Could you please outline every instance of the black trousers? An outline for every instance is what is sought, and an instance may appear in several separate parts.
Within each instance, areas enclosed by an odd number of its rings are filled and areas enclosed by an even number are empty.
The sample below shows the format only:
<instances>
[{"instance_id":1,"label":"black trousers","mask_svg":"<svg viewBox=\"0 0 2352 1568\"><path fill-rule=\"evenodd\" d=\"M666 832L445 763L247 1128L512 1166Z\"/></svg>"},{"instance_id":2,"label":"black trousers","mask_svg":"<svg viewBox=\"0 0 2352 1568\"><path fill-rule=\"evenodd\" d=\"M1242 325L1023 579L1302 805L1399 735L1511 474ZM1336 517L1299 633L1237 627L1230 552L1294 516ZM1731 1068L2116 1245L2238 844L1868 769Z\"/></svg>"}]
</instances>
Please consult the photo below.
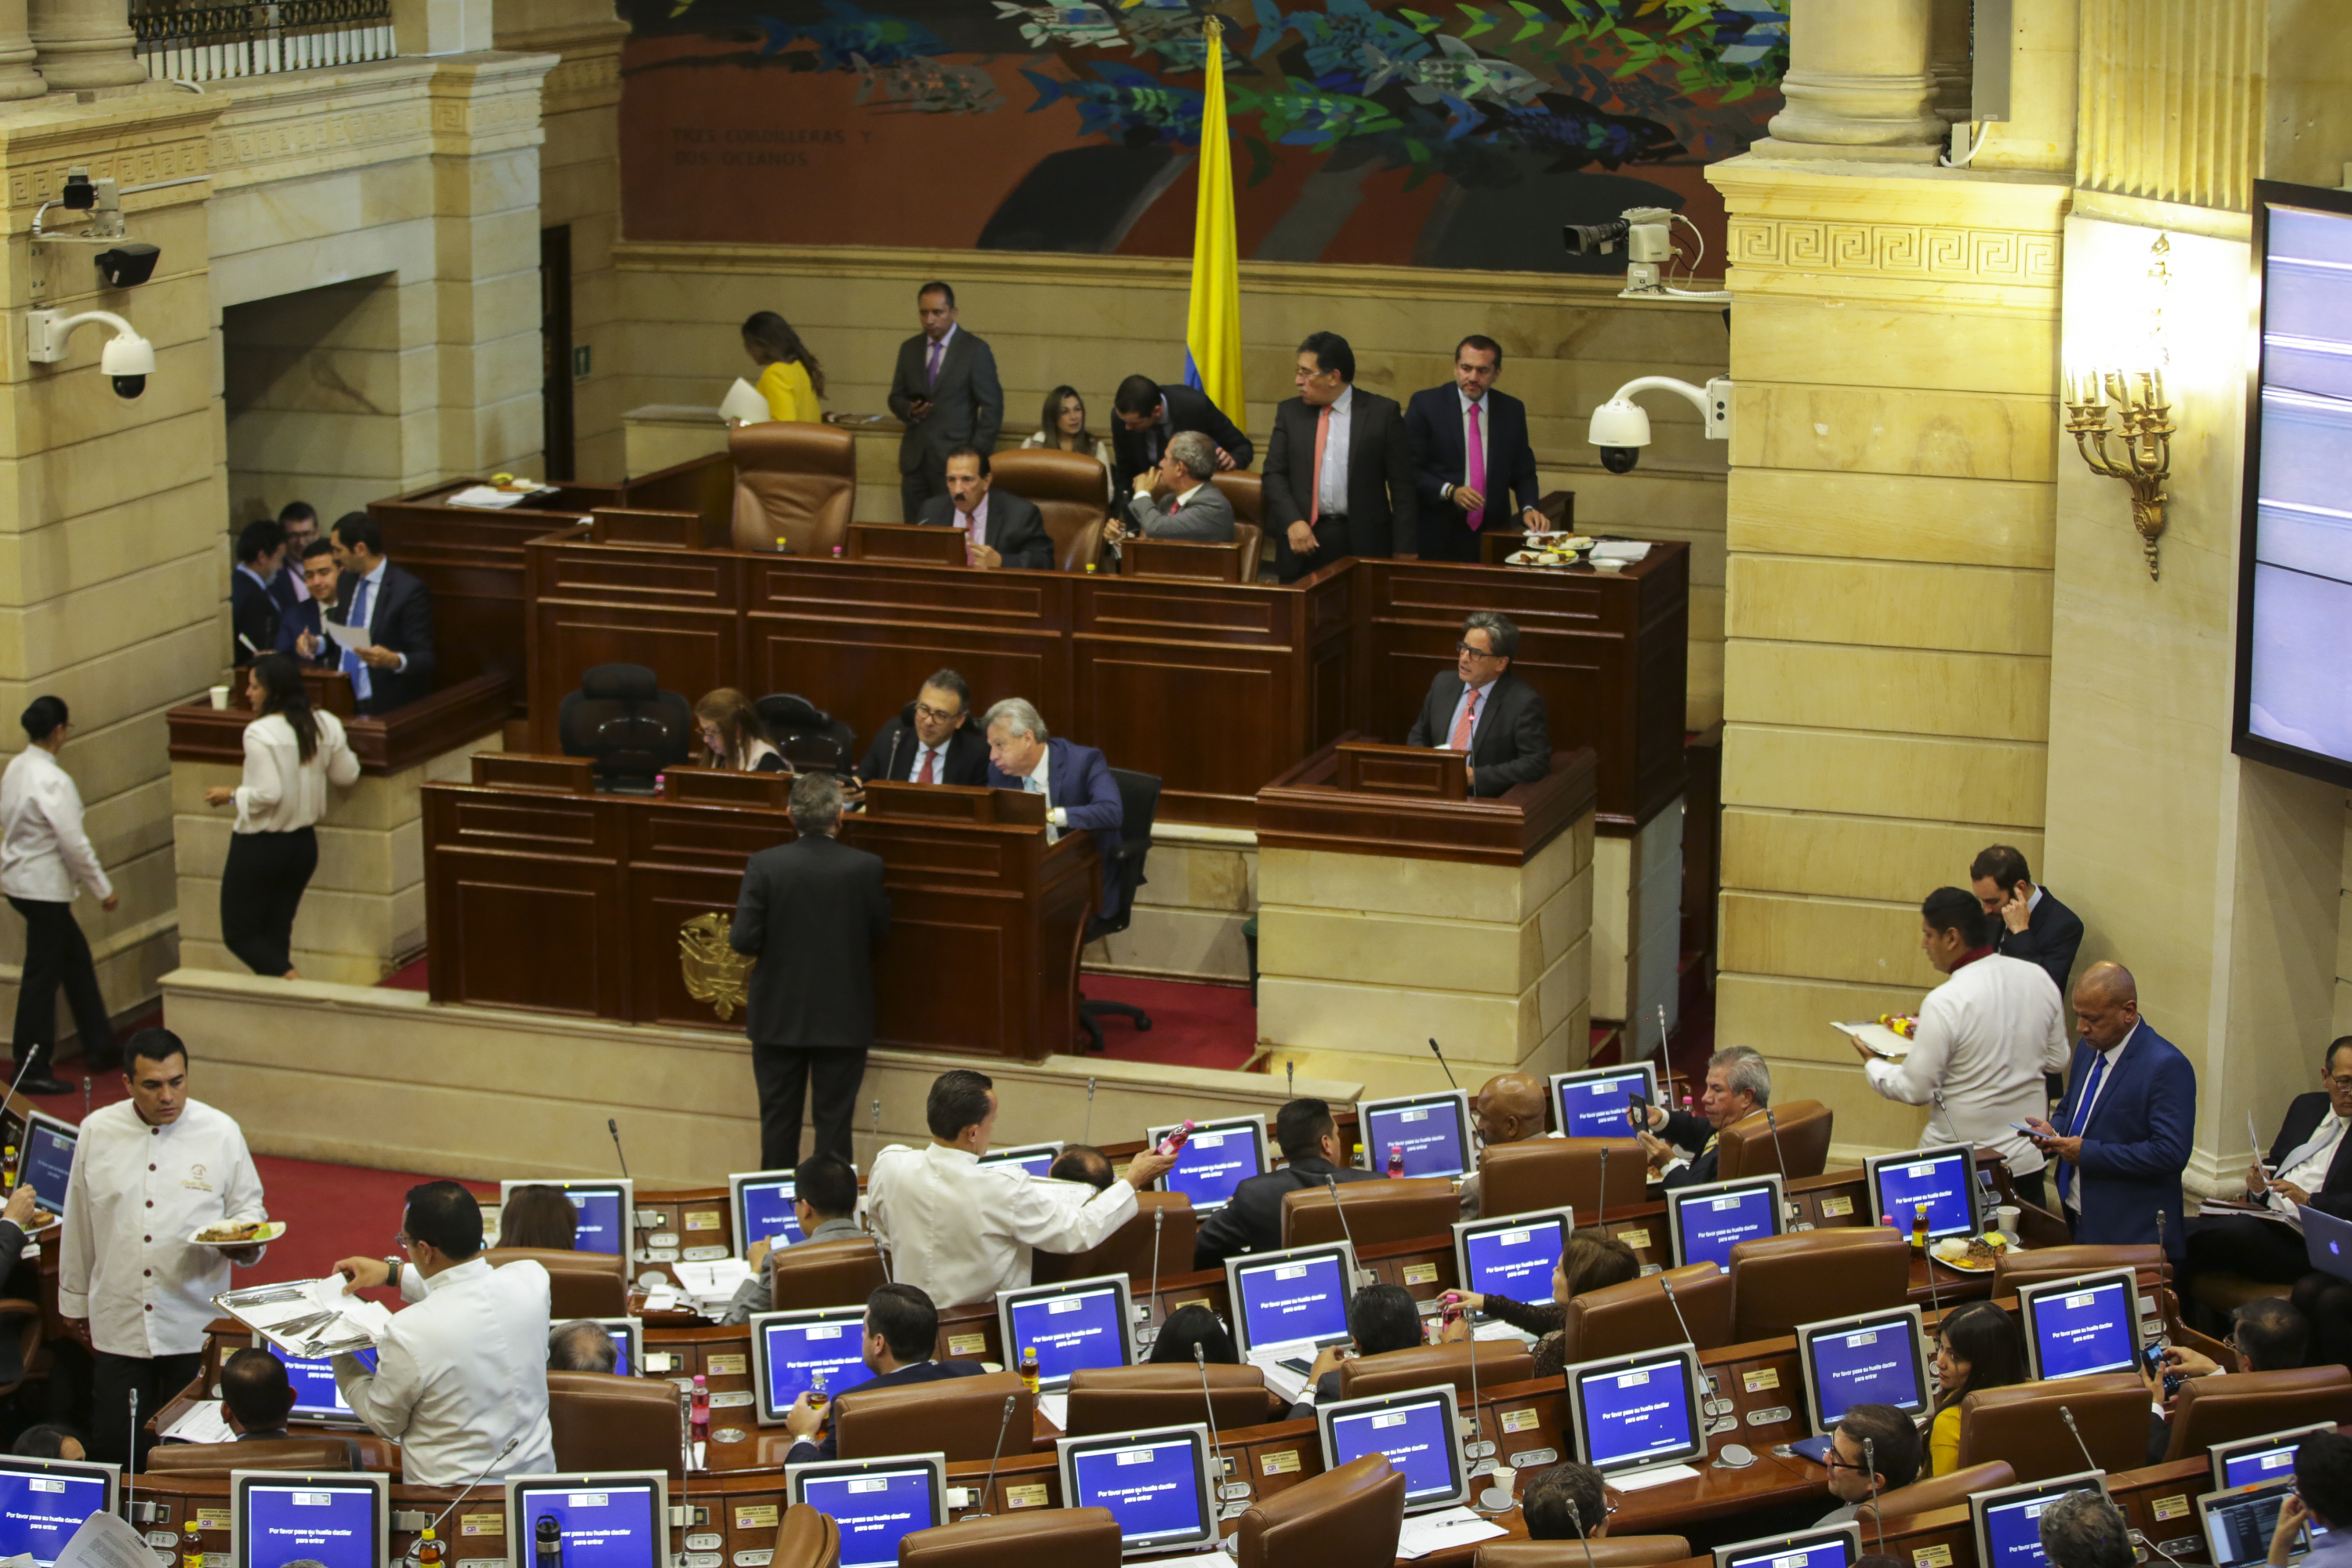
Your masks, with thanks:
<instances>
[{"instance_id":1,"label":"black trousers","mask_svg":"<svg viewBox=\"0 0 2352 1568\"><path fill-rule=\"evenodd\" d=\"M2021 1201L2038 1207L2047 1208L2046 1169L2021 1176L2013 1173L2011 1178L2011 1188Z\"/></svg>"},{"instance_id":2,"label":"black trousers","mask_svg":"<svg viewBox=\"0 0 2352 1568\"><path fill-rule=\"evenodd\" d=\"M901 488L903 521L910 526L919 522L920 510L927 500L948 493L942 458L927 452L915 469L903 472Z\"/></svg>"},{"instance_id":3,"label":"black trousers","mask_svg":"<svg viewBox=\"0 0 2352 1568\"><path fill-rule=\"evenodd\" d=\"M201 1352L174 1353L146 1359L100 1352L95 1353L92 1378L92 1406L87 1447L92 1458L120 1464L131 1462L131 1394L137 1394L136 1421L142 1429L154 1414L198 1376L204 1361ZM154 1438L142 1430L139 1435L139 1461L153 1447Z\"/></svg>"},{"instance_id":4,"label":"black trousers","mask_svg":"<svg viewBox=\"0 0 2352 1568\"><path fill-rule=\"evenodd\" d=\"M1273 531L1276 541L1276 581L1288 584L1313 572L1335 564L1349 553L1349 524L1346 519L1322 518L1312 528L1318 547L1314 553L1304 555L1294 552L1288 542L1287 527Z\"/></svg>"},{"instance_id":5,"label":"black trousers","mask_svg":"<svg viewBox=\"0 0 2352 1568\"><path fill-rule=\"evenodd\" d=\"M2271 1283L2293 1283L2309 1272L2307 1247L2300 1236L2285 1225L2241 1215L2216 1215L2191 1219L2188 1224L2186 1271L2191 1276L2210 1272L2231 1273Z\"/></svg>"},{"instance_id":6,"label":"black trousers","mask_svg":"<svg viewBox=\"0 0 2352 1568\"><path fill-rule=\"evenodd\" d=\"M27 1051L40 1047L53 1062L57 1040L55 1003L58 990L62 984L76 1024L85 1061L97 1068L114 1064L116 1047L111 1025L97 979L91 951L68 903L9 898L7 901L26 921L26 942L12 1040L20 1066Z\"/></svg>"},{"instance_id":7,"label":"black trousers","mask_svg":"<svg viewBox=\"0 0 2352 1568\"><path fill-rule=\"evenodd\" d=\"M305 827L289 831L233 835L221 884L220 921L226 945L255 973L274 977L283 975L293 967L290 952L291 931L300 901L319 862L316 829Z\"/></svg>"},{"instance_id":8,"label":"black trousers","mask_svg":"<svg viewBox=\"0 0 2352 1568\"><path fill-rule=\"evenodd\" d=\"M814 1129L814 1152L833 1154L846 1162L852 1159L851 1131L867 1051L852 1047L803 1047L752 1044L751 1051L761 1111L762 1169L789 1170L797 1168L803 1106L813 1079L814 1100L810 1118Z\"/></svg>"}]
</instances>

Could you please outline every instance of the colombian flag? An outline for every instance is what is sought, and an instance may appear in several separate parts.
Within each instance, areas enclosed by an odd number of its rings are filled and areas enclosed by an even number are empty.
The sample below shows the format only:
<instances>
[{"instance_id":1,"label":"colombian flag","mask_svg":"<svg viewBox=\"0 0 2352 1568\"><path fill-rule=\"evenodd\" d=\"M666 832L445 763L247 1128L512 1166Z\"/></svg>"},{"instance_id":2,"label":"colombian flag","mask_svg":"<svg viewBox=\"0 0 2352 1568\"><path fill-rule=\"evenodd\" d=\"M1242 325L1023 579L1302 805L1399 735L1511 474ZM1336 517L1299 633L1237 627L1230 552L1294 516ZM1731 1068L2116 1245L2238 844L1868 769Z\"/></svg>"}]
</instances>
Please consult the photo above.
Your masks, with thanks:
<instances>
[{"instance_id":1,"label":"colombian flag","mask_svg":"<svg viewBox=\"0 0 2352 1568\"><path fill-rule=\"evenodd\" d=\"M1222 23L1212 17L1207 26L1206 79L1201 130L1195 236L1183 378L1188 385L1202 391L1239 427L1246 427L1242 371L1236 227L1223 67Z\"/></svg>"}]
</instances>

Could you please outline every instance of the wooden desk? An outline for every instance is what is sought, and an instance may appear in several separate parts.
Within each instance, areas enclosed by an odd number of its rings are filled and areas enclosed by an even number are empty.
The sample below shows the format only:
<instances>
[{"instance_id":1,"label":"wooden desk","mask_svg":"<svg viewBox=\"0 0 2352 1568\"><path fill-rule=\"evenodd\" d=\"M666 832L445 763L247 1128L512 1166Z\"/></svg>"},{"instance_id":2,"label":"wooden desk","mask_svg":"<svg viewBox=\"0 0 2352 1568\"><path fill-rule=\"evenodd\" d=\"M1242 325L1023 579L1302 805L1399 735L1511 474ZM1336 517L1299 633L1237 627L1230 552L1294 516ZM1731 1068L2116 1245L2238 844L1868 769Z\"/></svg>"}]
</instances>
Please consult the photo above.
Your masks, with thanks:
<instances>
[{"instance_id":1,"label":"wooden desk","mask_svg":"<svg viewBox=\"0 0 2352 1568\"><path fill-rule=\"evenodd\" d=\"M1591 750L1554 753L1549 775L1487 798L1441 795L1432 779L1450 784L1462 776L1459 753L1356 743L1362 738L1344 735L1271 782L1259 792L1259 847L1409 857L1518 867L1595 805L1597 762ZM1426 776L1413 769L1413 759L1425 759Z\"/></svg>"},{"instance_id":2,"label":"wooden desk","mask_svg":"<svg viewBox=\"0 0 2352 1568\"><path fill-rule=\"evenodd\" d=\"M344 719L346 736L363 774L382 776L415 768L499 730L508 716L511 687L503 675L483 675L448 684L424 698L378 716ZM256 716L241 705L215 710L206 701L173 707L166 715L170 760L242 765L244 731Z\"/></svg>"}]
</instances>

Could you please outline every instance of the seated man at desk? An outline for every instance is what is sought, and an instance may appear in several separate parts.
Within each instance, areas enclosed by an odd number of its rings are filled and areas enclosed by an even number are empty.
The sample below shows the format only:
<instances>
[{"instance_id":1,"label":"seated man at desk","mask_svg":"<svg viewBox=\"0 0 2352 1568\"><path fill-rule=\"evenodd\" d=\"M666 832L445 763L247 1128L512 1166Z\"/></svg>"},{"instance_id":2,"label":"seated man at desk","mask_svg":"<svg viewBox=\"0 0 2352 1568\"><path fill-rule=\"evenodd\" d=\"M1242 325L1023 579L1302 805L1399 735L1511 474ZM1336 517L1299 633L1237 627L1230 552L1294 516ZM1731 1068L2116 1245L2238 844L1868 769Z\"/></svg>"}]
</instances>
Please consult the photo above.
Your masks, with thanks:
<instances>
[{"instance_id":1,"label":"seated man at desk","mask_svg":"<svg viewBox=\"0 0 2352 1568\"><path fill-rule=\"evenodd\" d=\"M1653 1105L1648 1110L1648 1129L1636 1129L1651 1165L1652 1178L1669 1189L1714 1182L1717 1176L1719 1131L1762 1114L1772 1092L1769 1065L1753 1047L1736 1046L1718 1050L1710 1057L1701 1104L1702 1118ZM1677 1153L1677 1149L1697 1149L1695 1158Z\"/></svg>"},{"instance_id":2,"label":"seated man at desk","mask_svg":"<svg viewBox=\"0 0 2352 1568\"><path fill-rule=\"evenodd\" d=\"M1312 1418L1317 1404L1334 1402L1342 1396L1341 1362L1419 1348L1424 1343L1423 1325L1414 1299L1402 1286L1378 1283L1360 1290L1349 1304L1348 1321L1351 1342L1349 1347L1328 1346L1320 1351L1310 1369L1307 1387L1288 1413L1289 1419Z\"/></svg>"},{"instance_id":3,"label":"seated man at desk","mask_svg":"<svg viewBox=\"0 0 2352 1568\"><path fill-rule=\"evenodd\" d=\"M289 1438L288 1421L297 1396L284 1363L268 1350L249 1346L230 1355L222 1366L219 1383L222 1415L239 1442Z\"/></svg>"},{"instance_id":4,"label":"seated man at desk","mask_svg":"<svg viewBox=\"0 0 2352 1568\"><path fill-rule=\"evenodd\" d=\"M1498 795L1514 785L1541 779L1549 773L1550 749L1546 707L1540 694L1509 670L1520 641L1517 625L1496 612L1480 611L1468 616L1457 644L1455 670L1435 674L1423 709L1408 734L1406 745L1466 752L1470 795L1484 797Z\"/></svg>"},{"instance_id":5,"label":"seated man at desk","mask_svg":"<svg viewBox=\"0 0 2352 1568\"><path fill-rule=\"evenodd\" d=\"M330 671L340 664L340 651L324 631L321 619L327 606L334 604L340 574L331 542L314 538L303 550L299 573L308 595L281 618L275 648L308 668Z\"/></svg>"},{"instance_id":6,"label":"seated man at desk","mask_svg":"<svg viewBox=\"0 0 2352 1568\"><path fill-rule=\"evenodd\" d=\"M1819 1520L1815 1528L1829 1528L1855 1520L1859 1507L1881 1495L1910 1486L1918 1479L1924 1456L1919 1431L1909 1417L1893 1406L1882 1404L1858 1404L1848 1407L1834 1431L1827 1466L1829 1489L1841 1505Z\"/></svg>"},{"instance_id":7,"label":"seated man at desk","mask_svg":"<svg viewBox=\"0 0 2352 1568\"><path fill-rule=\"evenodd\" d=\"M1202 390L1181 384L1161 385L1145 376L1134 374L1122 380L1114 395L1114 489L1125 491L1162 460L1167 447L1181 434L1199 433L1208 439L1215 469L1248 468L1256 453L1252 443Z\"/></svg>"},{"instance_id":8,"label":"seated man at desk","mask_svg":"<svg viewBox=\"0 0 2352 1568\"><path fill-rule=\"evenodd\" d=\"M857 1173L848 1163L831 1153L814 1152L801 1160L795 1170L793 1213L803 1238L793 1247L867 1238L855 1217L858 1194ZM753 1314L773 1310L773 1269L782 1234L773 1237L744 1238L753 1273L738 1287L720 1321L730 1325L747 1324Z\"/></svg>"},{"instance_id":9,"label":"seated man at desk","mask_svg":"<svg viewBox=\"0 0 2352 1568\"><path fill-rule=\"evenodd\" d=\"M1352 1182L1382 1179L1374 1173L1344 1164L1344 1147L1326 1100L1303 1097L1286 1103L1276 1113L1275 1135L1286 1161L1284 1168L1239 1182L1229 1203L1201 1226L1196 1237L1192 1266L1195 1270L1217 1269L1231 1256L1280 1248L1282 1200L1290 1192L1324 1186L1328 1181Z\"/></svg>"},{"instance_id":10,"label":"seated man at desk","mask_svg":"<svg viewBox=\"0 0 2352 1568\"><path fill-rule=\"evenodd\" d=\"M1522 1516L1530 1541L1601 1540L1608 1534L1608 1506L1602 1476L1593 1468L1572 1459L1555 1464L1538 1474L1527 1488L1522 1501Z\"/></svg>"},{"instance_id":11,"label":"seated man at desk","mask_svg":"<svg viewBox=\"0 0 2352 1568\"><path fill-rule=\"evenodd\" d=\"M1093 834L1104 863L1101 911L1107 918L1117 912L1119 896L1116 879L1107 870L1119 844L1124 803L1101 751L1049 735L1035 707L1024 699L1013 698L999 701L987 711L982 727L990 753L989 786L1046 795L1048 842L1056 841L1064 831L1087 830Z\"/></svg>"},{"instance_id":12,"label":"seated man at desk","mask_svg":"<svg viewBox=\"0 0 2352 1568\"><path fill-rule=\"evenodd\" d=\"M988 455L966 446L951 451L946 458L947 494L924 500L916 521L921 526L955 527L965 532L967 564L982 569L1011 568L1044 570L1054 566L1054 547L1036 506L1017 495L993 491Z\"/></svg>"},{"instance_id":13,"label":"seated man at desk","mask_svg":"<svg viewBox=\"0 0 2352 1568\"><path fill-rule=\"evenodd\" d=\"M570 1321L553 1330L549 1337L548 1371L612 1374L618 1364L618 1351L611 1334L603 1325L590 1319Z\"/></svg>"},{"instance_id":14,"label":"seated man at desk","mask_svg":"<svg viewBox=\"0 0 2352 1568\"><path fill-rule=\"evenodd\" d=\"M868 1297L863 1326L862 1361L874 1376L857 1387L859 1393L981 1374L985 1369L976 1360L938 1360L939 1318L935 1305L924 1291L908 1284L885 1284ZM830 1401L812 1388L790 1408L784 1424L794 1443L785 1460L788 1465L829 1461L836 1457L834 1434L828 1430L819 1442L817 1431L829 1424Z\"/></svg>"},{"instance_id":15,"label":"seated man at desk","mask_svg":"<svg viewBox=\"0 0 2352 1568\"><path fill-rule=\"evenodd\" d=\"M1195 542L1231 543L1235 536L1235 517L1230 501L1210 479L1216 470L1216 448L1207 436L1196 431L1185 431L1172 437L1162 456L1156 474L1161 495L1139 489L1129 500L1126 517L1114 516L1105 535L1106 543L1114 547L1127 539L1135 537Z\"/></svg>"},{"instance_id":16,"label":"seated man at desk","mask_svg":"<svg viewBox=\"0 0 2352 1568\"><path fill-rule=\"evenodd\" d=\"M332 531L334 559L341 574L337 606L329 619L346 627L365 629L372 647L343 649L340 668L352 678L358 713L377 715L421 699L431 691L435 666L432 614L429 594L422 582L387 560L379 526L366 511L354 511L339 519Z\"/></svg>"},{"instance_id":17,"label":"seated man at desk","mask_svg":"<svg viewBox=\"0 0 2352 1568\"><path fill-rule=\"evenodd\" d=\"M1485 1149L1545 1136L1548 1086L1544 1079L1529 1073L1511 1072L1495 1076L1486 1081L1471 1103L1481 1144ZM1462 1219L1472 1221L1481 1216L1479 1176L1475 1170L1464 1179L1459 1194Z\"/></svg>"},{"instance_id":18,"label":"seated man at desk","mask_svg":"<svg viewBox=\"0 0 2352 1568\"><path fill-rule=\"evenodd\" d=\"M964 678L953 668L941 668L925 680L916 699L879 730L858 772L860 779L983 787L987 784L988 748L983 737L969 724L970 688Z\"/></svg>"}]
</instances>

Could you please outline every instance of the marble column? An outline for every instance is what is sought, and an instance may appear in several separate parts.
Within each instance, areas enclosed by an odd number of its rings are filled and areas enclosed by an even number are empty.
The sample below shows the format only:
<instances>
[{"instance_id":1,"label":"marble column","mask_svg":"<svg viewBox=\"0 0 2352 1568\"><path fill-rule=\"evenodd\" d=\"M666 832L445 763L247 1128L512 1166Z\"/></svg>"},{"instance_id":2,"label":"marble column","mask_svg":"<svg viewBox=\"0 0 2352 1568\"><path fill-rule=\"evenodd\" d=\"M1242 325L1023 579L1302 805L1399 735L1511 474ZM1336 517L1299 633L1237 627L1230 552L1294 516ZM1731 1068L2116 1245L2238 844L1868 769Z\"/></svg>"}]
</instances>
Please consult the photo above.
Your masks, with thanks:
<instances>
[{"instance_id":1,"label":"marble column","mask_svg":"<svg viewBox=\"0 0 2352 1568\"><path fill-rule=\"evenodd\" d=\"M0 0L0 101L44 96L48 89L34 65L37 53L27 29L26 0Z\"/></svg>"},{"instance_id":2,"label":"marble column","mask_svg":"<svg viewBox=\"0 0 2352 1568\"><path fill-rule=\"evenodd\" d=\"M1937 88L1929 69L1932 0L1794 0L1791 10L1790 68L1780 84L1787 106L1769 122L1769 137L1751 149L1759 156L1933 163L1941 152L1947 127L1931 108Z\"/></svg>"},{"instance_id":3,"label":"marble column","mask_svg":"<svg viewBox=\"0 0 2352 1568\"><path fill-rule=\"evenodd\" d=\"M148 80L146 68L133 56L134 37L128 24L128 0L29 0L30 37L38 56L39 73L51 92L130 86Z\"/></svg>"}]
</instances>

